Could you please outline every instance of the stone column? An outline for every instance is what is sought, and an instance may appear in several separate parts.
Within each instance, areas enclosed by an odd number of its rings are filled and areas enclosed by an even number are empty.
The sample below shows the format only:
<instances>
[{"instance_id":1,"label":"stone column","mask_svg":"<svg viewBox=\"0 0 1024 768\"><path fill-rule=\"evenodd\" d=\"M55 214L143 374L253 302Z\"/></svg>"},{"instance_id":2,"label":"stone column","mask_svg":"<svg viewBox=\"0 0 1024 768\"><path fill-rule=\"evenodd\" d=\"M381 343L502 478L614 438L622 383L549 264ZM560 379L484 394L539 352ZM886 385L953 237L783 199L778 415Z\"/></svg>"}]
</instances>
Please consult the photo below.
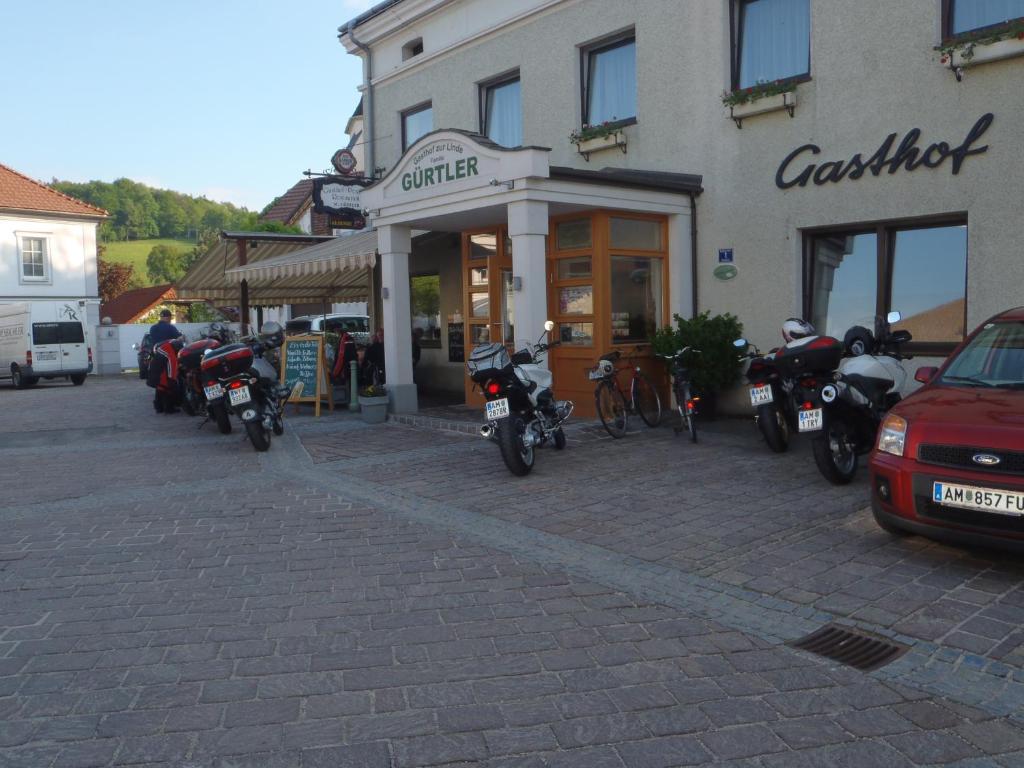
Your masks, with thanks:
<instances>
[{"instance_id":1,"label":"stone column","mask_svg":"<svg viewBox=\"0 0 1024 768\"><path fill-rule=\"evenodd\" d=\"M389 409L395 413L415 413L418 409L417 391L413 380L411 326L411 306L409 264L411 248L411 232L409 226L389 225L378 228L378 251L381 262L381 315L384 337L386 383L390 398Z\"/></svg>"},{"instance_id":2,"label":"stone column","mask_svg":"<svg viewBox=\"0 0 1024 768\"><path fill-rule=\"evenodd\" d=\"M513 249L513 277L522 283L519 289L514 291L513 298L515 333L515 349L522 349L527 342L534 344L544 335L544 323L548 318L545 237L548 233L549 216L547 203L536 201L518 201L508 204L508 227Z\"/></svg>"}]
</instances>

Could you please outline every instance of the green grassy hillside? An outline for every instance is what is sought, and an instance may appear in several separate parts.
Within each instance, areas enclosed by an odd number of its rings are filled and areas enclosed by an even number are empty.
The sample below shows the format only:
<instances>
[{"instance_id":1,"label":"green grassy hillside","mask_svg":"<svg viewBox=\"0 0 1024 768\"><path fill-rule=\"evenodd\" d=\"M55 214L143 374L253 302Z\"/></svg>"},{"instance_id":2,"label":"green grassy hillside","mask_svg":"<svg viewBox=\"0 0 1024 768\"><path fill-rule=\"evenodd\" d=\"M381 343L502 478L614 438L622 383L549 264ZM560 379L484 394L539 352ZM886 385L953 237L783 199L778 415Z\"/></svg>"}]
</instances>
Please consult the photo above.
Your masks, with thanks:
<instances>
[{"instance_id":1,"label":"green grassy hillside","mask_svg":"<svg viewBox=\"0 0 1024 768\"><path fill-rule=\"evenodd\" d=\"M193 249L196 243L190 241L169 239L150 239L146 240L117 241L104 243L104 259L111 262L131 264L134 268L134 274L144 287L154 283L149 279L146 264L146 259L153 247L157 245L165 245L173 247L183 252L187 252Z\"/></svg>"}]
</instances>

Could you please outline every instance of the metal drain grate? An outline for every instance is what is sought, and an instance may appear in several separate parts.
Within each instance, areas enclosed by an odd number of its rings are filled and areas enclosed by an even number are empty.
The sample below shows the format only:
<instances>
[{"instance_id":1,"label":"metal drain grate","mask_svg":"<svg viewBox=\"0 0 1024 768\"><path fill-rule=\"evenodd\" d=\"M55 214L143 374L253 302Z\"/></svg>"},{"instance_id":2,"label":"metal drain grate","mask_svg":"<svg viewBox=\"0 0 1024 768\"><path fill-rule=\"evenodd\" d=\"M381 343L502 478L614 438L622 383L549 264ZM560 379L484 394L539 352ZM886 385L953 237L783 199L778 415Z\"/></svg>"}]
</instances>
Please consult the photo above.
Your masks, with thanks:
<instances>
[{"instance_id":1,"label":"metal drain grate","mask_svg":"<svg viewBox=\"0 0 1024 768\"><path fill-rule=\"evenodd\" d=\"M789 643L793 647L801 649L839 662L863 671L871 671L882 667L898 658L909 650L907 646L884 639L875 637L846 627L830 624L803 638Z\"/></svg>"}]
</instances>

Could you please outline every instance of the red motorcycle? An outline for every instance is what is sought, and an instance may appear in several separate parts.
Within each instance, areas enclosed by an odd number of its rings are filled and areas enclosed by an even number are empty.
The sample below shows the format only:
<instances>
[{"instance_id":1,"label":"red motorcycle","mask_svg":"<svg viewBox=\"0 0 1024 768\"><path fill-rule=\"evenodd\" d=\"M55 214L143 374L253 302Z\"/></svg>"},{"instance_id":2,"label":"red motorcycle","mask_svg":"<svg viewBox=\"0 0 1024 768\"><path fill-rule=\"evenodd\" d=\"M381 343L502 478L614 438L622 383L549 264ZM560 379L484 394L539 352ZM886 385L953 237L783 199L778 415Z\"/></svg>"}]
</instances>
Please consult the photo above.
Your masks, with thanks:
<instances>
[{"instance_id":1,"label":"red motorcycle","mask_svg":"<svg viewBox=\"0 0 1024 768\"><path fill-rule=\"evenodd\" d=\"M221 434L229 434L232 430L228 411L222 395L208 399L208 385L215 382L205 381L202 370L202 363L207 354L231 341L231 331L219 323L213 323L203 338L182 347L178 353L179 385L182 409L191 417L205 412L208 419L215 421Z\"/></svg>"}]
</instances>

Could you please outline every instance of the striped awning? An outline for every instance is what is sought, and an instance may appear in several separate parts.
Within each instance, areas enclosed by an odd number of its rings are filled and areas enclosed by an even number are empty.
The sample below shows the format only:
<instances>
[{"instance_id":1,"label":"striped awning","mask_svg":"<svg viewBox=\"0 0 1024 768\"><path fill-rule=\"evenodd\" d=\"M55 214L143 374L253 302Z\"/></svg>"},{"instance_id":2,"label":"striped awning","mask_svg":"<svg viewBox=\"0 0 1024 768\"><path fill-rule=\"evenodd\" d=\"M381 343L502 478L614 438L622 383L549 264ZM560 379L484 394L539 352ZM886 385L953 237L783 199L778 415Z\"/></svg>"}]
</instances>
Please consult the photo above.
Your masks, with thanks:
<instances>
[{"instance_id":1,"label":"striped awning","mask_svg":"<svg viewBox=\"0 0 1024 768\"><path fill-rule=\"evenodd\" d=\"M254 281L275 281L297 278L320 276L337 277L335 273L364 270L376 266L377 236L375 230L346 236L342 236L283 255L228 269L225 273L230 280L239 283L243 280L250 281L250 290ZM333 284L332 280L328 279L322 283Z\"/></svg>"},{"instance_id":2,"label":"striped awning","mask_svg":"<svg viewBox=\"0 0 1024 768\"><path fill-rule=\"evenodd\" d=\"M371 292L373 267L376 262L376 232L365 232L336 237L299 236L262 233L222 232L220 241L195 263L177 285L179 298L187 300L206 300L218 303L239 301L241 280L246 280L249 288L249 303L253 306L274 306L321 301L343 302L368 300ZM247 265L240 267L238 263L238 242L245 240Z\"/></svg>"}]
</instances>

